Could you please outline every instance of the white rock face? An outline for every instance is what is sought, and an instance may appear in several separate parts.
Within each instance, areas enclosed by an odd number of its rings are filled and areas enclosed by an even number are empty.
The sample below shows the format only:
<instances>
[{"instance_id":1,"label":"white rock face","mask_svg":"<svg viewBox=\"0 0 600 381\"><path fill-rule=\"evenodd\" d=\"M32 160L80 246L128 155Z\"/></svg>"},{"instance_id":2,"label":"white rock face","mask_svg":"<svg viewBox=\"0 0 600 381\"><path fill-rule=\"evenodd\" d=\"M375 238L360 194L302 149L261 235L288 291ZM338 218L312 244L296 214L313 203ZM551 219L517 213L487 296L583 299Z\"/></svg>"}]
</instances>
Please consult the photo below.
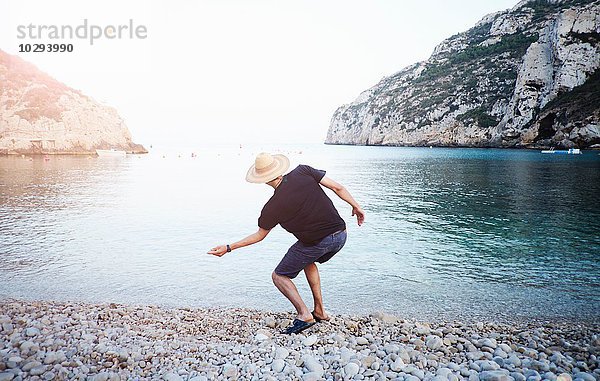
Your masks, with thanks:
<instances>
[{"instance_id":1,"label":"white rock face","mask_svg":"<svg viewBox=\"0 0 600 381\"><path fill-rule=\"evenodd\" d=\"M468 31L452 37L438 45L429 60L412 65L389 77L384 78L372 88L365 91L353 102L337 109L332 118L326 142L331 144L447 146L540 147L548 146L585 147L600 143L600 137L593 128L585 129L583 134L577 133L587 126L600 124L600 100L597 89L600 73L600 2L591 0L577 6L566 0L549 0L546 4L526 0L509 10L488 15Z\"/></svg>"},{"instance_id":2,"label":"white rock face","mask_svg":"<svg viewBox=\"0 0 600 381\"><path fill-rule=\"evenodd\" d=\"M10 55L0 50L0 154L13 153L94 153L96 149L118 148L130 152L146 152L143 147L132 142L131 136L124 122L115 109L101 104L53 79L30 64L15 56Z\"/></svg>"},{"instance_id":3,"label":"white rock face","mask_svg":"<svg viewBox=\"0 0 600 381\"><path fill-rule=\"evenodd\" d=\"M513 13L502 13L493 21L490 30L490 35L495 36L499 36L516 33L520 31L531 21L532 17L532 13L520 14L516 15Z\"/></svg>"}]
</instances>

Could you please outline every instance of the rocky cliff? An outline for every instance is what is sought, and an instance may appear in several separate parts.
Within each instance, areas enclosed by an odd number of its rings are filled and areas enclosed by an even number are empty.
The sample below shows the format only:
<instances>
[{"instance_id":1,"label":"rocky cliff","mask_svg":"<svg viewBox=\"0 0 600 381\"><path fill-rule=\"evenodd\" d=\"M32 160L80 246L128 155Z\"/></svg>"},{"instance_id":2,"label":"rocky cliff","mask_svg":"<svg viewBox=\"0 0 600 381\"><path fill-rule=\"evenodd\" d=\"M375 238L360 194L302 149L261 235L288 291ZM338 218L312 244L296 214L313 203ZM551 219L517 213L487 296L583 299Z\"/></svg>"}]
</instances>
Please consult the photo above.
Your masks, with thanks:
<instances>
[{"instance_id":1,"label":"rocky cliff","mask_svg":"<svg viewBox=\"0 0 600 381\"><path fill-rule=\"evenodd\" d=\"M600 0L525 0L508 10L488 15L468 31L452 36L437 46L429 59L412 65L389 77L384 78L375 86L365 91L353 102L337 109L333 116L326 141L331 144L502 147L589 147L600 143Z\"/></svg>"},{"instance_id":2,"label":"rocky cliff","mask_svg":"<svg viewBox=\"0 0 600 381\"><path fill-rule=\"evenodd\" d=\"M72 154L95 153L95 149L117 148L130 152L141 153L146 152L143 146L134 143L124 122L115 109L102 105L81 93L55 80L32 65L15 56L10 55L0 50L0 154L10 154L61 153Z\"/></svg>"}]
</instances>

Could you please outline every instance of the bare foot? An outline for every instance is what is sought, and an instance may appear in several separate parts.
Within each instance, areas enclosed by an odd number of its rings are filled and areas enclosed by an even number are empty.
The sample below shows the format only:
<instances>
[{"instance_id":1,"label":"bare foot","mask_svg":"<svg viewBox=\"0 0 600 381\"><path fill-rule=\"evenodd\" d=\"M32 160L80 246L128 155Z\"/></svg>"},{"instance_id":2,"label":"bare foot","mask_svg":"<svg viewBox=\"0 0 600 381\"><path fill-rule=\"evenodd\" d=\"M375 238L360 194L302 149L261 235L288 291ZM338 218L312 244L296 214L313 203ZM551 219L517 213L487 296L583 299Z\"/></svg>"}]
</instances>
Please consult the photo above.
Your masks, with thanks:
<instances>
[{"instance_id":1,"label":"bare foot","mask_svg":"<svg viewBox=\"0 0 600 381\"><path fill-rule=\"evenodd\" d=\"M296 319L302 320L303 321L309 323L314 321L314 318L312 314L310 313L306 313L308 314L300 314L296 316Z\"/></svg>"},{"instance_id":2,"label":"bare foot","mask_svg":"<svg viewBox=\"0 0 600 381\"><path fill-rule=\"evenodd\" d=\"M323 310L319 311L316 310L312 312L312 316L318 321L329 321L330 319L330 318Z\"/></svg>"}]
</instances>

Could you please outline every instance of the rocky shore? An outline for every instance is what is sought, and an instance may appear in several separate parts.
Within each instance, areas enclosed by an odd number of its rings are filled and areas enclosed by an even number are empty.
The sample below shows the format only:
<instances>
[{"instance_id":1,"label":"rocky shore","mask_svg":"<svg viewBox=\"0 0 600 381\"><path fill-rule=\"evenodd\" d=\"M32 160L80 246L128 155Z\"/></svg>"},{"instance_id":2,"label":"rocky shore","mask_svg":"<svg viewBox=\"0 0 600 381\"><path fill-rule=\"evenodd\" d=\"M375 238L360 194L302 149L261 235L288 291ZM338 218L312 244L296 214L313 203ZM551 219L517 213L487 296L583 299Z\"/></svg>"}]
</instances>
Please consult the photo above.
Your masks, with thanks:
<instances>
[{"instance_id":1,"label":"rocky shore","mask_svg":"<svg viewBox=\"0 0 600 381\"><path fill-rule=\"evenodd\" d=\"M529 148L590 148L600 143L600 0L522 0L510 9L489 14L467 31L453 35L440 43L427 60L413 64L383 79L374 86L362 92L353 102L340 106L333 114L326 140L330 144L407 146Z\"/></svg>"},{"instance_id":2,"label":"rocky shore","mask_svg":"<svg viewBox=\"0 0 600 381\"><path fill-rule=\"evenodd\" d=\"M95 154L97 149L109 149L113 148L133 153L148 153L142 145L133 142L131 134L124 121L116 109L95 100L79 91L59 82L30 63L18 57L0 50L0 155L45 154L74 155Z\"/></svg>"},{"instance_id":3,"label":"rocky shore","mask_svg":"<svg viewBox=\"0 0 600 381\"><path fill-rule=\"evenodd\" d=\"M333 316L332 321L317 324L301 335L285 336L279 332L292 321L293 314L242 309L173 308L66 302L40 302L5 300L0 302L0 380L55 380L70 379L103 381L133 379L194 380L256 379L275 380L351 380L456 381L461 380L478 381L593 381L600 380L600 324L596 322L538 322L507 324L488 322L468 323L439 321L430 323L405 320L383 313L374 313L369 316Z\"/></svg>"}]
</instances>

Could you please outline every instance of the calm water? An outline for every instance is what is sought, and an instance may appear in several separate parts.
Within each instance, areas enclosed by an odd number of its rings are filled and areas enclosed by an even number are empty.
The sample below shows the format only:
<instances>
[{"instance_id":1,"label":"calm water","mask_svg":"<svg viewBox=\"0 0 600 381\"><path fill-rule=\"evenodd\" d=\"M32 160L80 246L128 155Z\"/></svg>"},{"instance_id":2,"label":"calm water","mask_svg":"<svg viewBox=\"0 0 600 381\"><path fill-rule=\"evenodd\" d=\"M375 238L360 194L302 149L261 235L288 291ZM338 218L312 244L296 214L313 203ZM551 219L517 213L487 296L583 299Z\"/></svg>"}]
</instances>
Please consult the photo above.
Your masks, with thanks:
<instances>
[{"instance_id":1,"label":"calm water","mask_svg":"<svg viewBox=\"0 0 600 381\"><path fill-rule=\"evenodd\" d=\"M543 155L536 151L504 150L308 146L295 148L289 155L293 164L304 163L328 170L328 175L346 185L367 212L367 222L359 229L343 201L334 200L350 230L346 248L321 268L325 300L331 313L361 313L382 310L412 318L427 319L445 318L510 320L517 318L597 319L600 313L600 155L590 151L578 156ZM268 186L245 183L244 175L258 149L215 148L198 151L198 158L191 158L188 149L182 156L154 154L128 157L122 160L81 157L52 157L48 162L42 158L0 157L0 297L146 303L174 306L237 306L281 310L291 309L271 283L270 274L294 238L278 227L261 243L218 258L204 254L213 245L235 241L255 231L258 213L273 191ZM302 273L297 279L302 294L308 298L309 291Z\"/></svg>"}]
</instances>

